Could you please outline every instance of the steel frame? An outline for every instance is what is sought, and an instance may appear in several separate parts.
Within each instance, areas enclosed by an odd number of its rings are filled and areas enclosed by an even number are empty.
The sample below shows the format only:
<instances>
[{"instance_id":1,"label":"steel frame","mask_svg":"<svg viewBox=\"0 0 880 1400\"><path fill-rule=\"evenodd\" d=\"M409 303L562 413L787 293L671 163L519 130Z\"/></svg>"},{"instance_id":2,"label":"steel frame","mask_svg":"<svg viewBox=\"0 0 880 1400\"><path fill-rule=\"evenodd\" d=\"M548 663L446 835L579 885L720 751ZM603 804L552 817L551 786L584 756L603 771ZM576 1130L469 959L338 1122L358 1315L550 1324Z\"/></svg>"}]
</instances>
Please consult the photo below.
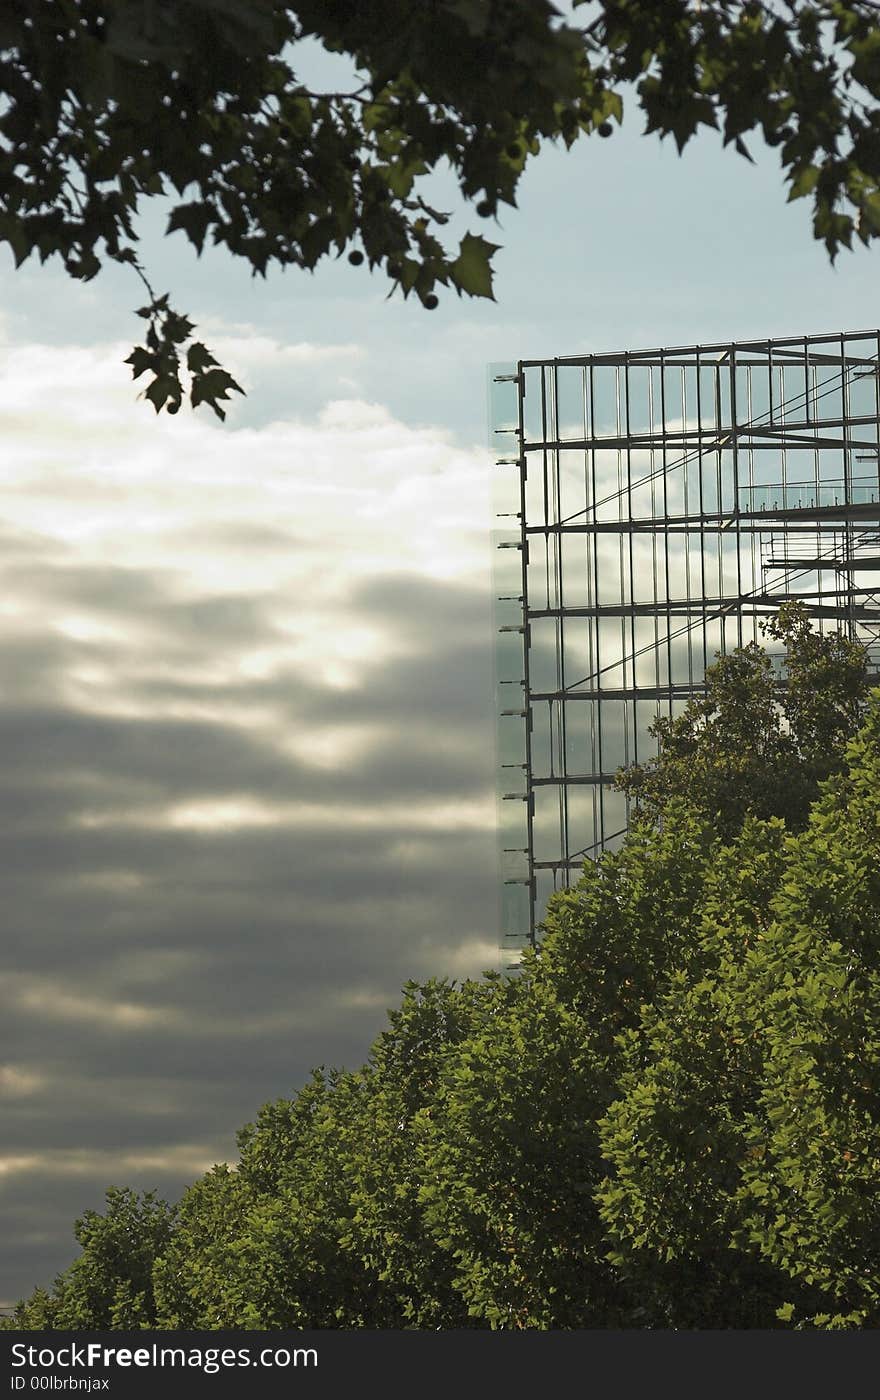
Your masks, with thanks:
<instances>
[{"instance_id":1,"label":"steel frame","mask_svg":"<svg viewBox=\"0 0 880 1400\"><path fill-rule=\"evenodd\" d=\"M498 466L496 604L503 869L502 946L512 953L534 939L548 895L573 879L585 860L620 841L630 816L623 795L612 788L617 769L657 752L648 727L659 713L676 714L704 687L705 669L717 654L761 637L760 622L788 598L800 597L818 629L842 627L876 657L880 648L880 331L867 331L535 360L490 369L492 432Z\"/></svg>"}]
</instances>

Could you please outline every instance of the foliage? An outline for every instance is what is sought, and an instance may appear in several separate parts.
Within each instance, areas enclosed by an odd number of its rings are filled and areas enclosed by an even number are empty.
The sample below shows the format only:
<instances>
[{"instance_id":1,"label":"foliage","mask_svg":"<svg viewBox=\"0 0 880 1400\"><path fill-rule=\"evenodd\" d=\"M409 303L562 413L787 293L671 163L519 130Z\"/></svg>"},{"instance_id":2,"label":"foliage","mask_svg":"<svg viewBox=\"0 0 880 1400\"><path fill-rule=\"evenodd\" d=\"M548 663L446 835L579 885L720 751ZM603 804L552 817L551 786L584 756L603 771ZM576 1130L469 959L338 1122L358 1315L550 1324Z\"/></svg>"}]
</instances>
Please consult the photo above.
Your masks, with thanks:
<instances>
[{"instance_id":1,"label":"foliage","mask_svg":"<svg viewBox=\"0 0 880 1400\"><path fill-rule=\"evenodd\" d=\"M151 1192L139 1194L129 1189L109 1188L106 1193L106 1214L87 1209L75 1225L75 1238L83 1250L70 1267L56 1279L52 1293L40 1288L16 1309L11 1326L33 1330L128 1330L155 1327L156 1319L152 1275L154 1261L167 1248L174 1226L176 1210Z\"/></svg>"},{"instance_id":2,"label":"foliage","mask_svg":"<svg viewBox=\"0 0 880 1400\"><path fill-rule=\"evenodd\" d=\"M585 867L581 881L551 901L543 942L513 980L487 974L480 982L411 984L361 1071L315 1075L293 1099L269 1104L241 1134L238 1168L216 1167L186 1193L173 1217L155 1218L125 1192L80 1235L83 1253L49 1294L40 1291L19 1309L18 1325L33 1328L155 1323L158 1327L869 1328L880 1324L880 691L856 694L850 649L810 637L791 611L778 622L778 635L789 643L787 707L801 762L814 789L820 767L831 770L805 820L727 811L725 833L691 787L670 781L659 821L639 821L620 849ZM740 703L713 711L714 740L726 754L743 735ZM763 661L749 648L735 658L745 695L762 694ZM842 750L852 721L851 701L865 721ZM722 668L709 681L727 697L730 677ZM821 677L829 692L820 702L809 690ZM662 750L656 772L681 759Z\"/></svg>"},{"instance_id":3,"label":"foliage","mask_svg":"<svg viewBox=\"0 0 880 1400\"><path fill-rule=\"evenodd\" d=\"M581 884L557 898L548 918L548 935L538 956L530 956L497 1015L448 1062L436 1107L423 1124L423 1191L429 1227L460 1260L457 1286L482 1324L497 1327L588 1327L642 1325L646 1317L638 1298L608 1264L608 1245L593 1197L604 1174L597 1125L616 1095L617 1036L639 1019L641 1003L662 986L680 948L687 949L693 900L713 844L706 825L687 819L655 840L638 833L620 852L586 868Z\"/></svg>"},{"instance_id":4,"label":"foliage","mask_svg":"<svg viewBox=\"0 0 880 1400\"><path fill-rule=\"evenodd\" d=\"M777 672L767 652L753 642L720 658L706 671L706 697L690 702L678 718L659 717L650 731L658 740L659 757L646 765L634 765L618 773L618 787L634 799L636 811L644 820L659 821L671 802L683 798L692 809L707 813L720 836L733 837L749 813L761 818L781 817L791 830L803 827L822 782L843 767L846 741L857 732L866 694L867 658L863 648L840 633L820 635L811 626L803 603L789 602L765 626L766 635L784 646L784 664Z\"/></svg>"},{"instance_id":5,"label":"foliage","mask_svg":"<svg viewBox=\"0 0 880 1400\"><path fill-rule=\"evenodd\" d=\"M737 1325L767 1326L772 1314L810 1326L880 1326L880 1213L877 1208L880 1137L880 696L876 693L867 724L849 751L849 771L830 785L802 834L787 838L780 823L749 823L712 872L700 935L700 976L679 977L625 1041L619 1098L603 1123L603 1146L610 1170L598 1198L615 1244L615 1262L626 1276L651 1291L669 1326L705 1325L706 1308L733 1306L747 1319ZM740 1261L746 1261L773 1285L732 1299L730 1284Z\"/></svg>"},{"instance_id":6,"label":"foliage","mask_svg":"<svg viewBox=\"0 0 880 1400\"><path fill-rule=\"evenodd\" d=\"M461 989L433 981L422 988L412 984L360 1073L316 1075L294 1100L269 1104L239 1136L240 1162L236 1172L220 1166L184 1195L175 1242L155 1270L158 1311L161 1326L195 1328L467 1326L468 1316L452 1284L453 1260L425 1234L412 1126L420 1111L433 1101L442 1061L479 1020L496 984L466 983Z\"/></svg>"},{"instance_id":7,"label":"foliage","mask_svg":"<svg viewBox=\"0 0 880 1400\"><path fill-rule=\"evenodd\" d=\"M9 243L18 266L35 251L43 261L57 254L72 277L88 281L107 258L139 269L149 291L147 341L129 357L134 376L151 375L145 397L175 413L182 402L181 358L184 354L192 404L207 403L222 417L221 401L240 388L193 333L195 325L154 292L137 258L135 219L142 200L168 194L173 200L166 232L182 231L199 254L208 239L244 259L256 276L273 264L311 270L329 254L383 269L395 289L433 309L441 288L491 298L493 242L470 231L451 249L441 239L448 216L424 199L422 178L446 162L482 218L514 203L521 172L545 142L612 135L625 97L641 110L646 131L672 136L680 151L702 125L714 128L745 157L751 132L778 149L790 199L812 198L814 233L833 255L856 236L866 243L880 233L880 34L873 0L666 0L584 0L564 22L550 0L439 0L427 7L402 0L300 0L294 7L273 0L94 0L8 0L0 20L0 239ZM348 59L357 76L345 92L313 92L298 78L299 46L309 39Z\"/></svg>"}]
</instances>

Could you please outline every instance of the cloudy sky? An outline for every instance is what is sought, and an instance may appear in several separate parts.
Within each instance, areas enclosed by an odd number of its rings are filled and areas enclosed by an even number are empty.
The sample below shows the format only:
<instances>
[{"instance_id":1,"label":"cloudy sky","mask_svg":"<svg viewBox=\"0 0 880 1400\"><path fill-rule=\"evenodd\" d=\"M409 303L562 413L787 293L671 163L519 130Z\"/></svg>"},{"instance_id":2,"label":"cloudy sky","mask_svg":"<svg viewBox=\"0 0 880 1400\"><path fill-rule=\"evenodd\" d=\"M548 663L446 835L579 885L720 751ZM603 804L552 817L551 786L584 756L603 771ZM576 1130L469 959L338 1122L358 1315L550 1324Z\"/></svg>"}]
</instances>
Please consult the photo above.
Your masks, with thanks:
<instances>
[{"instance_id":1,"label":"cloudy sky","mask_svg":"<svg viewBox=\"0 0 880 1400\"><path fill-rule=\"evenodd\" d=\"M477 974L497 962L489 478L485 405L486 364L536 356L876 326L876 253L843 254L834 270L811 238L806 204L787 205L772 151L752 167L707 136L679 159L672 147L642 136L634 114L615 138L541 156L524 182L520 208L495 229L472 216L460 223L500 241L495 305L445 297L435 313L386 297L386 284L342 263L258 284L221 254L194 261L181 235L162 241L160 209L143 220L150 279L198 322L201 334L248 389L223 426L204 413L156 419L121 363L138 333L139 284L116 269L82 287L51 266L14 269L5 246L0 314L0 541L0 728L3 942L0 1179L0 1304L45 1283L76 1254L71 1222L112 1184L155 1188L171 1198L213 1161L235 1159L235 1130L268 1099L296 1091L315 1064L359 1065L406 979Z\"/></svg>"}]
</instances>

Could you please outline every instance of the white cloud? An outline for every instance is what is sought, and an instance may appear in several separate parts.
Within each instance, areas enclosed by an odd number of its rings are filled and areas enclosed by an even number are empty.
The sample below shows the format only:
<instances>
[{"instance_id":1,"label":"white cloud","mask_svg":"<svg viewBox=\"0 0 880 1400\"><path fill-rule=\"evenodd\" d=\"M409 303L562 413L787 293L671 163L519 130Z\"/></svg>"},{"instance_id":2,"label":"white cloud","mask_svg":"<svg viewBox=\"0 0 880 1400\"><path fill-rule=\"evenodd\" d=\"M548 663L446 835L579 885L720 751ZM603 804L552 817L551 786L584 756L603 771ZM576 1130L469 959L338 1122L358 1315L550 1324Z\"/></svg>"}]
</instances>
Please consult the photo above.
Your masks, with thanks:
<instances>
[{"instance_id":1,"label":"white cloud","mask_svg":"<svg viewBox=\"0 0 880 1400\"><path fill-rule=\"evenodd\" d=\"M287 343L267 334L252 322L232 322L207 316L199 322L199 336L210 341L211 349L223 356L235 356L237 361L256 367L273 367L279 364L296 366L326 364L335 367L340 360L346 363L364 358L365 348L352 342L332 343L318 343L310 341Z\"/></svg>"},{"instance_id":2,"label":"white cloud","mask_svg":"<svg viewBox=\"0 0 880 1400\"><path fill-rule=\"evenodd\" d=\"M215 1159L199 1145L179 1144L172 1147L163 1147L160 1152L98 1151L83 1149L63 1149L37 1153L0 1155L0 1178L39 1173L59 1178L76 1177L93 1177L99 1173L105 1179L150 1171L175 1172L195 1176L211 1168Z\"/></svg>"},{"instance_id":3,"label":"white cloud","mask_svg":"<svg viewBox=\"0 0 880 1400\"><path fill-rule=\"evenodd\" d=\"M65 677L70 703L110 714L136 713L126 698L125 672L135 664L192 685L215 688L242 679L265 679L295 666L330 688L350 688L401 651L390 627L347 616L348 603L370 578L391 572L488 587L489 455L456 448L443 430L407 427L380 405L356 400L332 400L313 421L279 420L259 429L222 427L206 416L169 419L134 399L134 389L121 363L123 347L65 348L30 345L0 352L0 427L8 466L5 520L47 556L72 568L109 566L149 572L183 608L209 600L263 597L272 631L238 639L192 659L163 647L162 622L134 606L108 617L109 597L89 611L60 598L39 602L28 589L7 588L0 626L32 630L37 612L41 628L89 646ZM353 357L358 348L300 346L286 347L298 364ZM263 355L265 336L228 336L228 348ZM327 734L314 747L327 758Z\"/></svg>"},{"instance_id":4,"label":"white cloud","mask_svg":"<svg viewBox=\"0 0 880 1400\"><path fill-rule=\"evenodd\" d=\"M494 820L495 796L487 792L485 797L476 801L397 803L377 799L368 806L356 806L346 801L317 803L306 801L279 803L242 796L234 800L192 801L174 805L115 808L105 805L95 809L83 809L75 819L76 825L86 830L117 830L219 832L260 828L317 831L397 831L400 827L412 832L438 833L445 830L485 832ZM131 873L123 875L117 888L128 890L136 889ZM108 887L112 877L104 872L94 880Z\"/></svg>"},{"instance_id":5,"label":"white cloud","mask_svg":"<svg viewBox=\"0 0 880 1400\"><path fill-rule=\"evenodd\" d=\"M259 429L220 426L206 416L154 417L151 407L135 401L135 389L120 363L124 346L93 349L29 346L0 353L0 424L6 461L7 517L22 529L89 551L90 557L174 569L183 588L225 583L232 589L307 580L320 553L323 576L316 591L326 591L343 557L346 570L417 569L431 577L458 578L478 574L485 568L485 534L488 523L488 455L456 448L444 430L407 427L378 404L340 398L327 404L316 421L279 420ZM206 536L212 528L262 526L288 531L297 546L263 553L241 547L225 557ZM171 556L162 546L177 536Z\"/></svg>"},{"instance_id":6,"label":"white cloud","mask_svg":"<svg viewBox=\"0 0 880 1400\"><path fill-rule=\"evenodd\" d=\"M139 1031L173 1025L179 1021L179 1014L167 1007L117 1000L93 994L72 991L52 977L17 977L13 975L7 979L6 990L23 1009L48 1018L55 1023L83 1023L110 1027L118 1031Z\"/></svg>"},{"instance_id":7,"label":"white cloud","mask_svg":"<svg viewBox=\"0 0 880 1400\"><path fill-rule=\"evenodd\" d=\"M13 1064L0 1065L0 1097L19 1098L29 1097L41 1090L48 1081L45 1074L30 1068Z\"/></svg>"}]
</instances>

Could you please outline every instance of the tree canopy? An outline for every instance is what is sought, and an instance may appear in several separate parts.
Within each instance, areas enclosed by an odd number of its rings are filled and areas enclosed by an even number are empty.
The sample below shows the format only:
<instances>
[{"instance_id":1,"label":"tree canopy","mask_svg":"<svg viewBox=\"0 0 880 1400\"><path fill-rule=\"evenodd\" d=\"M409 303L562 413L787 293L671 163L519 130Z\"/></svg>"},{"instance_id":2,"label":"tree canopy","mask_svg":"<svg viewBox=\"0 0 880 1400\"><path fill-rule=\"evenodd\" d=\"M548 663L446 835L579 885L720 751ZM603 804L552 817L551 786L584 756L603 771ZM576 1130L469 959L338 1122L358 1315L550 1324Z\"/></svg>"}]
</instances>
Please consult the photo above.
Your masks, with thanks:
<instances>
[{"instance_id":1,"label":"tree canopy","mask_svg":"<svg viewBox=\"0 0 880 1400\"><path fill-rule=\"evenodd\" d=\"M54 1285L21 1304L11 1326L25 1328L596 1328L859 1328L880 1326L880 691L862 687L847 723L804 716L808 688L821 677L831 693L850 694L853 658L833 636L808 643L795 613L779 623L793 646L787 658L789 720L815 741L800 751L815 798L808 810L762 816L743 804L729 808L724 831L690 787L662 789L662 810L643 814L620 849L586 865L580 882L552 899L541 944L516 977L410 986L360 1071L317 1074L295 1097L268 1104L239 1136L239 1164L217 1166L189 1189L175 1208L114 1190L104 1217L91 1213L77 1227L82 1253ZM723 757L741 726L723 667L709 673L709 712L696 701L689 717L706 752L711 730ZM743 710L763 683L763 658L751 647L736 656Z\"/></svg>"},{"instance_id":2,"label":"tree canopy","mask_svg":"<svg viewBox=\"0 0 880 1400\"><path fill-rule=\"evenodd\" d=\"M720 657L707 671L707 695L692 702L678 718L661 716L650 729L658 744L658 758L644 765L633 765L619 772L617 786L634 800L636 818L657 822L672 802L685 799L690 809L704 813L720 836L733 837L749 813L763 819L779 816L791 830L804 826L822 781L842 768L847 741L855 735L862 712L868 669L866 649L839 632L821 635L811 626L804 604L793 600L764 624L765 637L778 648L774 655L755 642Z\"/></svg>"},{"instance_id":3,"label":"tree canopy","mask_svg":"<svg viewBox=\"0 0 880 1400\"><path fill-rule=\"evenodd\" d=\"M0 20L0 240L9 243L18 266L31 255L59 256L71 277L88 281L106 260L132 264L147 285L145 342L128 357L134 377L149 375L146 396L158 410L178 411L188 378L190 400L224 416L223 402L241 388L194 334L195 323L154 290L138 257L136 215L144 200L168 194L173 200L166 232L182 231L199 253L207 241L224 247L263 277L271 265L309 270L333 254L384 272L394 290L435 308L439 289L491 298L493 242L470 231L452 248L442 241L448 214L426 201L422 179L447 162L465 200L485 219L514 202L521 173L546 141L571 145L584 135L612 136L626 106L637 108L646 132L672 136L680 151L701 127L714 128L745 157L752 136L777 148L790 199L811 198L814 233L831 253L880 234L880 5L871 0L576 0L565 19L550 0L439 0L423 6L404 0L302 0L294 6L268 0L8 0ZM354 77L342 92L314 92L299 78L297 46L309 39L348 59Z\"/></svg>"}]
</instances>

